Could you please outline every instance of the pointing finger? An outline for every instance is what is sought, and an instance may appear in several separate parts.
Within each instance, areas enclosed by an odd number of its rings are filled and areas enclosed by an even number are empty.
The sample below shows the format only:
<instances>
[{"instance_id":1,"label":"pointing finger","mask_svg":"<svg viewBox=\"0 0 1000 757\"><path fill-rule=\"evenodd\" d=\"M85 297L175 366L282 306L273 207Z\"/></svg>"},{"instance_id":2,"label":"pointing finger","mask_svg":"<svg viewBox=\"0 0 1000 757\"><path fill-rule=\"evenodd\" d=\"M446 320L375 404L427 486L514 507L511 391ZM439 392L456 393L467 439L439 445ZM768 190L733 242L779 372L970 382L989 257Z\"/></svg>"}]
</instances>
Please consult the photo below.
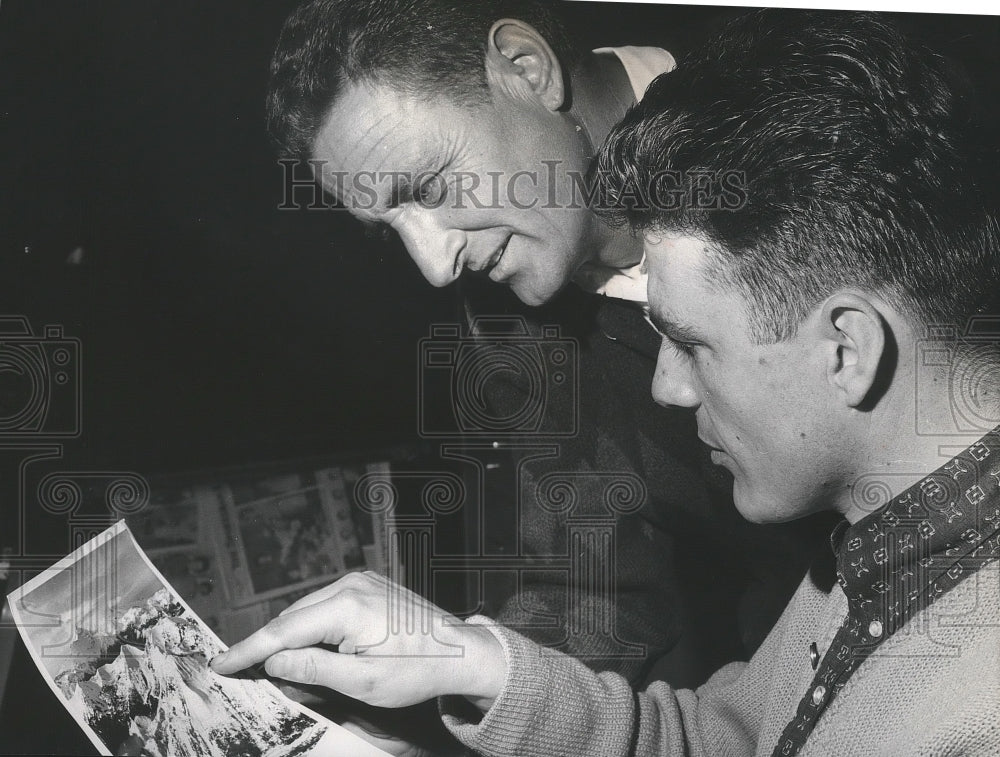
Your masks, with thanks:
<instances>
[{"instance_id":1,"label":"pointing finger","mask_svg":"<svg viewBox=\"0 0 1000 757\"><path fill-rule=\"evenodd\" d=\"M323 602L277 618L211 661L211 669L220 674L231 674L263 661L280 651L322 644L340 645L344 641L345 621L330 604Z\"/></svg>"}]
</instances>

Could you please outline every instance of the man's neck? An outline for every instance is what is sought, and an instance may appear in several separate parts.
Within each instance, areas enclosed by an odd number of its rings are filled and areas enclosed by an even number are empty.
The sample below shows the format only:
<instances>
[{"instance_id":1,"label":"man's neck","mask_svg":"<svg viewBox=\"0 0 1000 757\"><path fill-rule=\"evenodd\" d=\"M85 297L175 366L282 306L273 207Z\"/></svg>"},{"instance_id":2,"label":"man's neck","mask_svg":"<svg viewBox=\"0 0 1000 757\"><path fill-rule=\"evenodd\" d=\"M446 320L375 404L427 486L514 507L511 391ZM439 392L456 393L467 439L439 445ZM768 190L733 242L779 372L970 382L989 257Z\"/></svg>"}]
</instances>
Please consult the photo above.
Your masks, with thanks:
<instances>
[{"instance_id":1,"label":"man's neck","mask_svg":"<svg viewBox=\"0 0 1000 757\"><path fill-rule=\"evenodd\" d=\"M914 392L906 392L884 407L874 410L868 423L869 433L864 443L858 445L859 450L865 450L857 459L852 484L839 509L850 523L854 523L872 512L874 502L884 505L886 494L890 498L896 497L947 463L960 452L972 445L1000 423L1000 412L995 413L995 422L985 418L973 428L960 430L955 427L954 402L945 390L934 396L923 393L919 405ZM878 498L869 496L878 492ZM915 413L919 413L919 424Z\"/></svg>"},{"instance_id":2,"label":"man's neck","mask_svg":"<svg viewBox=\"0 0 1000 757\"><path fill-rule=\"evenodd\" d=\"M590 147L589 157L592 159L612 128L616 125L635 102L635 96L627 73L617 56L590 53L574 71L572 77L572 101L568 116L576 121ZM600 239L594 263L622 269L636 264L642 259L642 243L625 230L613 230L602 224L595 217L593 233L595 238Z\"/></svg>"}]
</instances>

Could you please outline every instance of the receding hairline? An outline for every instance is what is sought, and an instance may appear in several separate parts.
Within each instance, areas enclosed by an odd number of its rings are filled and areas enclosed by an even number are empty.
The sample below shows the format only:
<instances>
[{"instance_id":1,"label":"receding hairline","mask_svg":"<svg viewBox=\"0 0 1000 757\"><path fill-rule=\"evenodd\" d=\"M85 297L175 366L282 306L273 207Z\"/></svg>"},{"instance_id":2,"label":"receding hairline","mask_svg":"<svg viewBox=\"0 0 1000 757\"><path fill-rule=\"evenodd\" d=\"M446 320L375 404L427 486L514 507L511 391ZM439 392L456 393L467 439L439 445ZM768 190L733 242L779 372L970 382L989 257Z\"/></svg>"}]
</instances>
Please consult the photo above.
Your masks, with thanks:
<instances>
[{"instance_id":1,"label":"receding hairline","mask_svg":"<svg viewBox=\"0 0 1000 757\"><path fill-rule=\"evenodd\" d=\"M488 95L482 102L477 104L461 101L444 92L433 95L424 95L399 86L387 78L366 77L345 82L332 102L327 105L317 120L317 124L308 146L307 154L299 157L305 160L314 160L317 154L321 139L328 131L338 109L346 99L359 92L366 92L374 101L382 94L395 99L402 105L419 108L425 105L449 105L459 109L470 109L486 104L489 99ZM405 109L387 108L395 115ZM431 168L432 161L427 160L427 169ZM432 102L431 96L437 98L438 102Z\"/></svg>"},{"instance_id":2,"label":"receding hairline","mask_svg":"<svg viewBox=\"0 0 1000 757\"><path fill-rule=\"evenodd\" d=\"M431 91L429 87L406 85L392 78L392 72L386 70L370 75L343 80L335 97L323 108L318 110L319 114L314 132L309 142L308 155L299 157L311 158L315 153L321 134L326 131L336 109L352 94L360 90L367 90L372 96L381 92L398 99L402 103L408 103L416 105L432 104L434 99L461 109L471 109L485 105L490 101L489 87L481 88L482 97L464 96L445 84L436 91Z\"/></svg>"}]
</instances>

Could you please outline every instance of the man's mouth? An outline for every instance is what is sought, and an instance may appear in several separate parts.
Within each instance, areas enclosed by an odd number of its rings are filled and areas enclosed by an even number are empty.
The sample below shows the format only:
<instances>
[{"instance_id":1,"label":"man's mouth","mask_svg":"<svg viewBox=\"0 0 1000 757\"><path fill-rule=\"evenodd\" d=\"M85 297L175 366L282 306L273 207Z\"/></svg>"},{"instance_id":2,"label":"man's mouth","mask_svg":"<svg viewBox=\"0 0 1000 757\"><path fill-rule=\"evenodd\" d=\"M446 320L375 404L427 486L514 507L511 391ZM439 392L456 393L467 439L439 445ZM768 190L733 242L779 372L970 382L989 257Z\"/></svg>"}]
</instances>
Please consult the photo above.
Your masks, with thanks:
<instances>
[{"instance_id":1,"label":"man's mouth","mask_svg":"<svg viewBox=\"0 0 1000 757\"><path fill-rule=\"evenodd\" d=\"M721 458L726 455L725 451L717 445L699 437L699 439L705 446L708 449L712 462L718 464Z\"/></svg>"},{"instance_id":2,"label":"man's mouth","mask_svg":"<svg viewBox=\"0 0 1000 757\"><path fill-rule=\"evenodd\" d=\"M489 260L483 270L486 272L490 279L496 282L500 282L508 279L513 272L502 269L501 264L504 259L508 246L513 234L510 233L494 254Z\"/></svg>"}]
</instances>

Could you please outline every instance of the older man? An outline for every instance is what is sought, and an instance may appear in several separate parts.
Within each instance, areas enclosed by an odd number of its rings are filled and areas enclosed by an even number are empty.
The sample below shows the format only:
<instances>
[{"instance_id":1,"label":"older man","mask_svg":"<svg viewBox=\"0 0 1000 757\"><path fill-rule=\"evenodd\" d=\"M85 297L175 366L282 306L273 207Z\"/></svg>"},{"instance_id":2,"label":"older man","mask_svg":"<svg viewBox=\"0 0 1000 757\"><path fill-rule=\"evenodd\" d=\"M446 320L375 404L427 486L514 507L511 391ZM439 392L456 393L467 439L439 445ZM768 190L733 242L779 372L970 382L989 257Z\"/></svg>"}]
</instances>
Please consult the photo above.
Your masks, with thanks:
<instances>
[{"instance_id":1,"label":"older man","mask_svg":"<svg viewBox=\"0 0 1000 757\"><path fill-rule=\"evenodd\" d=\"M844 518L834 534L837 580L807 574L772 633L748 664L727 665L696 691L676 690L661 682L638 694L614 673L598 673L482 619L462 624L409 598L436 620L434 634L386 635L386 585L374 576L351 579L319 592L231 651L216 667L228 671L265 658L274 674L316 681L376 703L395 705L439 694L461 694L482 712L474 718L446 699L446 721L463 742L487 755L729 754L733 755L998 754L1000 747L1000 336L997 326L1000 241L991 174L966 107L974 100L959 90L948 67L877 18L851 14L764 13L745 20L675 72L660 78L610 138L602 155L602 181L619 217L645 233L652 318L664 336L653 390L659 402L693 409L714 461L733 472L735 507L749 520L779 522L827 509ZM727 202L738 177L742 204ZM313 648L319 641L340 645L339 653ZM393 655L419 654L410 665Z\"/></svg>"},{"instance_id":2,"label":"older man","mask_svg":"<svg viewBox=\"0 0 1000 757\"><path fill-rule=\"evenodd\" d=\"M733 517L724 478L714 477L690 415L658 407L647 397L659 340L641 317L647 286L640 239L602 224L588 206L587 174L599 144L655 76L674 67L672 55L657 48L581 49L557 13L560 3L535 0L453 3L440 0L312 0L288 19L273 60L268 123L283 156L312 161L317 177L348 211L374 229L397 233L429 282L439 287L457 280L466 269L479 274L466 282L466 308L475 326L478 315L517 314L527 333L544 346L541 324L557 323L576 349L575 392L554 383L557 373L541 364L538 378L505 363L505 334L478 333L480 343L498 347L496 360L478 350L467 363L481 362L482 383L454 401L472 416L479 438L500 448L486 469L483 551L512 568L485 576L486 605L503 623L516 625L538 641L558 645L600 669L613 669L639 682L653 661L682 642L656 673L678 683L696 683L721 662L747 655L762 640L794 585L793 571L773 570L775 556L788 552L782 532L755 530ZM606 555L593 551L600 538L581 541L588 560L612 579L595 583L579 571L543 570L547 559L570 554L567 516L609 519L615 526L616 542ZM567 514L546 500L546 486L555 476L577 492L577 510ZM528 306L549 305L536 313L497 300L476 278L505 285ZM634 493L637 507L608 508L615 485ZM510 421L536 405L543 406L541 423ZM734 616L742 609L742 637Z\"/></svg>"}]
</instances>

